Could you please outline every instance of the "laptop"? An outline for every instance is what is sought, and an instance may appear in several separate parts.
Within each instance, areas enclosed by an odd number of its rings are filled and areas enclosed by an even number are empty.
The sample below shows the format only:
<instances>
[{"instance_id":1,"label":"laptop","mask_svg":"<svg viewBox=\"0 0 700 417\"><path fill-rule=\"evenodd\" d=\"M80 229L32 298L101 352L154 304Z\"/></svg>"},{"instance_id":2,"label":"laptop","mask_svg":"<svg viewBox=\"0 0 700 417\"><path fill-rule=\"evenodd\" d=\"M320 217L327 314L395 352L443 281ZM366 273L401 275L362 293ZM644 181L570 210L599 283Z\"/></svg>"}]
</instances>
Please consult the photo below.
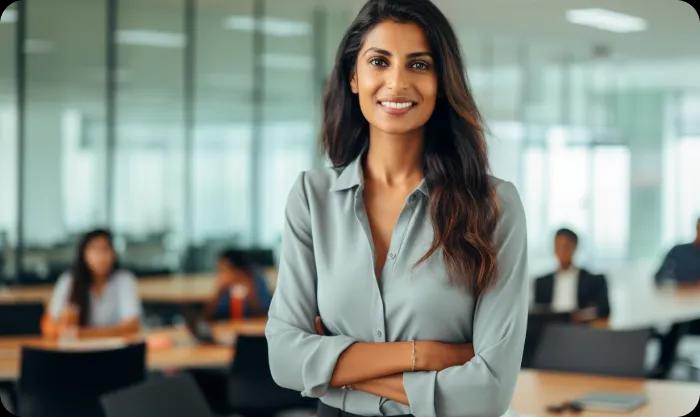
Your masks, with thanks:
<instances>
[{"instance_id":1,"label":"laptop","mask_svg":"<svg viewBox=\"0 0 700 417\"><path fill-rule=\"evenodd\" d=\"M186 327L191 335L201 344L218 344L214 336L210 325L199 312L194 309L185 308L182 312Z\"/></svg>"}]
</instances>

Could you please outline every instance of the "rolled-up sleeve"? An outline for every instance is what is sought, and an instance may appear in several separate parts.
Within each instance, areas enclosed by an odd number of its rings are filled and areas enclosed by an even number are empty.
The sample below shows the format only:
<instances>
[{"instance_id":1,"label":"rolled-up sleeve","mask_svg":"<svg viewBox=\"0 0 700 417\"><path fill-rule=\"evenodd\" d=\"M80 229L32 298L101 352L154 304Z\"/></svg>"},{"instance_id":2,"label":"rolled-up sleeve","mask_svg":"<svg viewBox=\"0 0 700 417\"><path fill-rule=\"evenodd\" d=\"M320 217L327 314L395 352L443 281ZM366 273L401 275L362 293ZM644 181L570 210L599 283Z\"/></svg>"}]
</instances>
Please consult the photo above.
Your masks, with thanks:
<instances>
[{"instance_id":1,"label":"rolled-up sleeve","mask_svg":"<svg viewBox=\"0 0 700 417\"><path fill-rule=\"evenodd\" d=\"M142 308L136 279L134 275L129 272L123 271L119 286L119 295L118 299L119 311L119 320L121 321L135 319L140 319L142 314Z\"/></svg>"},{"instance_id":2,"label":"rolled-up sleeve","mask_svg":"<svg viewBox=\"0 0 700 417\"><path fill-rule=\"evenodd\" d=\"M321 397L326 393L338 358L343 351L356 340L346 336L320 336L314 332L314 319L318 312L316 293L316 273L311 226L311 217L303 172L293 186L288 198L285 213L285 226L283 235L277 286L270 307L265 332L268 343L270 368L273 379L280 386L299 391L305 397Z\"/></svg>"},{"instance_id":3,"label":"rolled-up sleeve","mask_svg":"<svg viewBox=\"0 0 700 417\"><path fill-rule=\"evenodd\" d=\"M64 272L59 278L55 286L50 300L48 304L48 313L51 318L55 320L58 320L63 310L69 302L70 294L72 287L72 277L68 272Z\"/></svg>"},{"instance_id":4,"label":"rolled-up sleeve","mask_svg":"<svg viewBox=\"0 0 700 417\"><path fill-rule=\"evenodd\" d=\"M404 387L409 400L411 411L416 417L464 416L496 417L506 413L511 400L521 363L527 318L528 288L526 280L526 264L527 250L526 225L524 211L516 189L510 182L499 183L496 190L500 205L500 217L494 233L494 241L497 252L498 273L496 284L477 300L473 323L473 340L475 355L471 360L463 365L448 368L438 372L404 372Z\"/></svg>"}]
</instances>

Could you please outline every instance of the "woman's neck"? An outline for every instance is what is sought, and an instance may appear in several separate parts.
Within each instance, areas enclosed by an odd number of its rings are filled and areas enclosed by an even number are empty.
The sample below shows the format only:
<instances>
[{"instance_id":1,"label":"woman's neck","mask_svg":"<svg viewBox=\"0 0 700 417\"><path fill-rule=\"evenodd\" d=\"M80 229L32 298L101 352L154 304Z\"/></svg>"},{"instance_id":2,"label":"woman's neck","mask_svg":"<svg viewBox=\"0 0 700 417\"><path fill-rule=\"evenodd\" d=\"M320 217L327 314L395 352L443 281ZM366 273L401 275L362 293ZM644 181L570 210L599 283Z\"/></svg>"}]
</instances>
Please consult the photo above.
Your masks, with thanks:
<instances>
[{"instance_id":1,"label":"woman's neck","mask_svg":"<svg viewBox=\"0 0 700 417\"><path fill-rule=\"evenodd\" d=\"M102 289L104 288L108 278L108 276L103 276L93 275L91 285L94 290L99 294L100 294Z\"/></svg>"},{"instance_id":2,"label":"woman's neck","mask_svg":"<svg viewBox=\"0 0 700 417\"><path fill-rule=\"evenodd\" d=\"M365 179L391 187L413 186L423 178L422 158L424 146L424 138L422 130L400 135L394 135L379 131L370 127L369 147L364 165L364 171Z\"/></svg>"}]
</instances>

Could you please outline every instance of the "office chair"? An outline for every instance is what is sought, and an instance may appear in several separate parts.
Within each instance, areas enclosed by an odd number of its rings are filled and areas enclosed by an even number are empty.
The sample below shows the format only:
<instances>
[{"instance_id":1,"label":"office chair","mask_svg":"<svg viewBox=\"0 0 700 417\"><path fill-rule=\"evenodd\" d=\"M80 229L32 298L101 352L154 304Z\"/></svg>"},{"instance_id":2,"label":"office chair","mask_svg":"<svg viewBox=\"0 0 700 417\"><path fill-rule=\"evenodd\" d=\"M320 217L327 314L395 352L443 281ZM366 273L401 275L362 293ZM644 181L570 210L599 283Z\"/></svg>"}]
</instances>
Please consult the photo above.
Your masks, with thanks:
<instances>
[{"instance_id":1,"label":"office chair","mask_svg":"<svg viewBox=\"0 0 700 417\"><path fill-rule=\"evenodd\" d=\"M205 399L192 377L186 374L181 374L171 377L160 377L114 392L103 395L101 399L106 417L213 417Z\"/></svg>"},{"instance_id":2,"label":"office chair","mask_svg":"<svg viewBox=\"0 0 700 417\"><path fill-rule=\"evenodd\" d=\"M228 379L228 403L231 412L247 415L272 415L282 410L294 408L314 408L317 402L315 399L302 397L299 392L280 387L274 382L269 367L267 339L263 336L256 336L238 335L236 343L236 351L235 356Z\"/></svg>"},{"instance_id":3,"label":"office chair","mask_svg":"<svg viewBox=\"0 0 700 417\"><path fill-rule=\"evenodd\" d=\"M267 342L264 336L256 336L238 335L235 342L235 357L228 372L213 370L194 370L190 371L206 398L213 411L218 414L238 414L246 416L270 416L282 410L305 408L314 409L317 403L316 399L301 397L299 392L279 387L272 378L269 367Z\"/></svg>"},{"instance_id":4,"label":"office chair","mask_svg":"<svg viewBox=\"0 0 700 417\"><path fill-rule=\"evenodd\" d=\"M22 351L20 377L18 384L18 415L25 417L100 417L104 416L99 400L100 395L143 381L145 373L145 343L141 343L121 348L95 351L69 351L47 350L30 347L23 347Z\"/></svg>"},{"instance_id":5,"label":"office chair","mask_svg":"<svg viewBox=\"0 0 700 417\"><path fill-rule=\"evenodd\" d=\"M570 323L572 320L572 314L569 312L554 312L548 309L534 310L529 312L523 354L522 362L521 366L525 368L531 368L533 359L545 328L550 324L559 323Z\"/></svg>"},{"instance_id":6,"label":"office chair","mask_svg":"<svg viewBox=\"0 0 700 417\"><path fill-rule=\"evenodd\" d=\"M644 362L646 347L650 334L649 329L629 331L616 331L592 328L579 325L573 325L551 324L546 327L544 331L532 363L533 368L551 370L626 377L644 377Z\"/></svg>"},{"instance_id":7,"label":"office chair","mask_svg":"<svg viewBox=\"0 0 700 417\"><path fill-rule=\"evenodd\" d=\"M41 333L40 324L44 310L44 306L40 303L23 303L19 304L0 304L0 317L4 317L0 322L0 335L4 336L15 335L37 335Z\"/></svg>"}]
</instances>

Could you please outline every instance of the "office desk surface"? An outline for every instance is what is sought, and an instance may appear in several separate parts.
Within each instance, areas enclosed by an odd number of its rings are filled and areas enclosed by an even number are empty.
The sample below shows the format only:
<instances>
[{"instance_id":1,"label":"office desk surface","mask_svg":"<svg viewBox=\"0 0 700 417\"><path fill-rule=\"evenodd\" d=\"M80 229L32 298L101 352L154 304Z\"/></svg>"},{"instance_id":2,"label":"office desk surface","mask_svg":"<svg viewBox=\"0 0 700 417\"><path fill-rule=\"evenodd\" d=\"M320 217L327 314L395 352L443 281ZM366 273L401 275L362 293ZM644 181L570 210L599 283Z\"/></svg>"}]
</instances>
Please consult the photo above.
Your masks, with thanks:
<instances>
[{"instance_id":1,"label":"office desk surface","mask_svg":"<svg viewBox=\"0 0 700 417\"><path fill-rule=\"evenodd\" d=\"M207 302L214 292L215 278L213 274L191 274L179 275L172 275L141 278L137 282L140 296L142 301L148 303L171 303L175 304L202 303ZM20 286L0 288L0 304L25 303L47 303L53 291L53 285L34 285L32 286ZM266 268L263 273L274 282L276 275L276 268Z\"/></svg>"},{"instance_id":2,"label":"office desk surface","mask_svg":"<svg viewBox=\"0 0 700 417\"><path fill-rule=\"evenodd\" d=\"M671 417L684 416L696 406L700 397L700 384L672 381L665 381L596 376L579 374L550 372L530 370L522 370L519 376L511 408L518 417L558 416L567 417L575 416L582 417ZM648 404L630 413L600 412L589 411L576 414L551 414L546 411L547 406L569 401L593 391L644 393L648 396Z\"/></svg>"},{"instance_id":3,"label":"office desk surface","mask_svg":"<svg viewBox=\"0 0 700 417\"><path fill-rule=\"evenodd\" d=\"M700 284L696 284L676 286L672 284L657 287L651 282L634 282L634 280L629 280L622 282L612 282L610 293L610 300L612 313L610 319L610 327L614 329L633 329L696 319L700 319Z\"/></svg>"},{"instance_id":4,"label":"office desk surface","mask_svg":"<svg viewBox=\"0 0 700 417\"><path fill-rule=\"evenodd\" d=\"M181 326L146 331L140 338L146 338L149 343L147 351L147 365L150 370L172 370L190 368L215 367L226 367L230 363L234 353L234 348L232 344L235 334L264 335L265 319L254 319L233 322L222 322L214 324L212 328L215 338L225 344L217 345L205 345L197 344L185 328ZM57 348L57 343L37 336L25 337L16 337L0 337L0 380L14 380L18 378L19 374L21 350L22 346L33 346L47 348ZM157 340L171 342L170 346L156 346Z\"/></svg>"},{"instance_id":5,"label":"office desk surface","mask_svg":"<svg viewBox=\"0 0 700 417\"><path fill-rule=\"evenodd\" d=\"M666 286L658 288L649 282L636 282L632 279L622 282L611 282L610 298L612 313L608 325L611 329L635 329L700 318L700 285L682 287ZM177 275L143 278L138 281L139 292L143 302L181 304L207 302L214 289L214 276L209 274L198 275ZM52 286L37 286L25 287L0 288L0 304L36 302L43 303L49 299L52 291ZM265 270L265 274L274 282L277 270L270 268Z\"/></svg>"},{"instance_id":6,"label":"office desk surface","mask_svg":"<svg viewBox=\"0 0 700 417\"><path fill-rule=\"evenodd\" d=\"M139 279L137 283L140 297L143 302L183 303L206 302L214 291L214 277L210 274L203 274L199 275L178 275L151 277ZM17 303L47 303L51 296L53 289L53 284L46 285L18 286L0 289L0 303L8 304Z\"/></svg>"},{"instance_id":7,"label":"office desk surface","mask_svg":"<svg viewBox=\"0 0 700 417\"><path fill-rule=\"evenodd\" d=\"M649 398L648 404L632 413L624 414L630 417L640 417L683 416L692 410L700 397L700 384L692 383L609 377L527 370L520 371L511 408L519 416L549 416L546 406L572 400L591 391L644 392ZM196 345L183 327L155 329L144 334L152 340L155 337L164 337L174 341L174 346L157 348L149 346L147 354L147 362L149 369L162 370L172 370L201 367L228 367L236 350L231 345ZM0 337L0 380L14 380L18 378L21 346L30 345L49 347L56 344L37 337ZM217 323L212 327L216 338L222 340L233 340L233 334L249 334L260 335L264 333L265 319ZM583 412L578 417L620 417L618 413ZM562 413L562 417L571 416Z\"/></svg>"}]
</instances>

